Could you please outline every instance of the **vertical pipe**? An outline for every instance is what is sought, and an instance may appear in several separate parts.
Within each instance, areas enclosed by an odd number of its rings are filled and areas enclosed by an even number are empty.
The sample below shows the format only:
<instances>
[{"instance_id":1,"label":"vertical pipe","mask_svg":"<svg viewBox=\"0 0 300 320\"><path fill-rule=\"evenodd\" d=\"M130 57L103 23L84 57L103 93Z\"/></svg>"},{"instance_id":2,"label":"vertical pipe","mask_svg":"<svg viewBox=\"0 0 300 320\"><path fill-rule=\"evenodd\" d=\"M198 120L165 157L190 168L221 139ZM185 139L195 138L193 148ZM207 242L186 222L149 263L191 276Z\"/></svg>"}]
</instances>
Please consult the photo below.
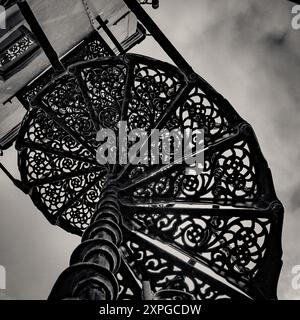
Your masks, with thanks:
<instances>
[{"instance_id":1,"label":"vertical pipe","mask_svg":"<svg viewBox=\"0 0 300 320\"><path fill-rule=\"evenodd\" d=\"M117 298L119 290L116 275L120 265L121 257L118 248L122 240L122 232L119 227L122 223L121 213L119 207L117 191L112 187L108 187L102 191L102 198L88 228L84 231L81 244L74 250L70 260L70 267L65 270L60 276L54 286L49 296L49 300L75 299L84 300L113 300Z\"/></svg>"},{"instance_id":2,"label":"vertical pipe","mask_svg":"<svg viewBox=\"0 0 300 320\"><path fill-rule=\"evenodd\" d=\"M65 71L65 69L63 65L59 59L58 56L41 27L30 7L26 0L18 0L17 3L22 14L30 27L31 30L37 39L41 47L45 53L49 61L56 73L61 73Z\"/></svg>"},{"instance_id":3,"label":"vertical pipe","mask_svg":"<svg viewBox=\"0 0 300 320\"><path fill-rule=\"evenodd\" d=\"M137 18L145 27L162 48L168 55L177 66L183 72L188 76L194 73L192 68L171 42L167 38L156 24L136 0L124 0L129 9L135 14Z\"/></svg>"},{"instance_id":4,"label":"vertical pipe","mask_svg":"<svg viewBox=\"0 0 300 320\"><path fill-rule=\"evenodd\" d=\"M96 18L97 21L100 25L111 40L118 50L120 54L125 54L125 52L123 48L119 42L110 30L106 23L103 20L100 16L99 14Z\"/></svg>"}]
</instances>

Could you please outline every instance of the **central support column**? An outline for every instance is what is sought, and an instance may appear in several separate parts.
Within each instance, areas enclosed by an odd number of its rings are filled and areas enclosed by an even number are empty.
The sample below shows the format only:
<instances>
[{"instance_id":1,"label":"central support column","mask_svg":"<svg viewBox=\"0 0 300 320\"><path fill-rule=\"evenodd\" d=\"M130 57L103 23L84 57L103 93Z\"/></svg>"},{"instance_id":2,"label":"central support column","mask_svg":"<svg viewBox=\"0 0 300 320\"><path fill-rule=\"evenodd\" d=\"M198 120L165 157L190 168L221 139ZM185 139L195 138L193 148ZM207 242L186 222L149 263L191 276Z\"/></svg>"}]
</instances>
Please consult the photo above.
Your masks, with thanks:
<instances>
[{"instance_id":1,"label":"central support column","mask_svg":"<svg viewBox=\"0 0 300 320\"><path fill-rule=\"evenodd\" d=\"M92 218L90 226L86 229L82 237L82 242L74 251L70 260L70 267L65 270L60 276L56 282L49 296L49 300L75 299L82 300L116 300L119 292L118 284L115 275L119 268L121 260L120 254L118 248L122 241L122 233L119 226L122 222L117 195L117 191L113 187L109 186L102 190L102 196L97 206L97 210Z\"/></svg>"}]
</instances>

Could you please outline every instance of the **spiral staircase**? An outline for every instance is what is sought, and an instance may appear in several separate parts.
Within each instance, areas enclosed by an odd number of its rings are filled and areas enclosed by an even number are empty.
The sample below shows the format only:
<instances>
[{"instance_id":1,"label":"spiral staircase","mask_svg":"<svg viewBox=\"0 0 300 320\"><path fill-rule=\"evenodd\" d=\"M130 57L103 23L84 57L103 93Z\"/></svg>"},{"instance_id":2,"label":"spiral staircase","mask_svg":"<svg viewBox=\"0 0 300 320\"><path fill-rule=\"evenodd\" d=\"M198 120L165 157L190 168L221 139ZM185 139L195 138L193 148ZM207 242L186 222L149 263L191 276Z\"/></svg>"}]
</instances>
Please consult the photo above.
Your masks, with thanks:
<instances>
[{"instance_id":1,"label":"spiral staircase","mask_svg":"<svg viewBox=\"0 0 300 320\"><path fill-rule=\"evenodd\" d=\"M36 206L51 223L82 237L82 241L72 254L69 267L60 275L49 296L50 300L71 299L112 300L141 299L276 299L276 289L282 262L281 238L283 207L275 193L271 173L251 125L241 118L228 101L213 88L191 68L136 1L125 0L129 8L169 55L176 66L147 57L123 52L117 56L103 44L97 43L96 55L62 63L56 59L56 72L24 89L20 97L28 106L28 111L23 121L16 141L22 185ZM113 130L118 137L119 121L127 121L129 131L141 127L151 135L151 129L172 130L200 129L204 131L204 171L195 174L192 167L185 163L155 164L129 164L101 165L97 160L97 151L102 145L96 138L99 130L106 128Z\"/></svg>"}]
</instances>

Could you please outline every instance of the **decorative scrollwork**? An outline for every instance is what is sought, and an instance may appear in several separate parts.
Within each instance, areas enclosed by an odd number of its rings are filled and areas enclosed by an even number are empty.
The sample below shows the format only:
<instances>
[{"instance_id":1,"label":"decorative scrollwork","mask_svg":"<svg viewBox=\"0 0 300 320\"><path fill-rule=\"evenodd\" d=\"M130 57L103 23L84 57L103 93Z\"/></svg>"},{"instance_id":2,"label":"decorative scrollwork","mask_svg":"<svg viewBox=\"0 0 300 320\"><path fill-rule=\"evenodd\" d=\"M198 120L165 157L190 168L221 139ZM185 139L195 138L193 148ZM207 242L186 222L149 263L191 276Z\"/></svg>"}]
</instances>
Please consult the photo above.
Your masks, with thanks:
<instances>
[{"instance_id":1,"label":"decorative scrollwork","mask_svg":"<svg viewBox=\"0 0 300 320\"><path fill-rule=\"evenodd\" d=\"M143 279L146 275L150 282L152 290L155 292L159 292L160 290L171 289L181 290L190 293L198 300L215 299L230 299L232 292L224 290L222 285L218 286L212 280L210 284L209 278L205 279L201 277L201 273L198 273L197 270L185 263L179 259L152 247L152 245L132 236L128 236L127 240L123 246L128 255L128 262L134 272L139 279Z\"/></svg>"},{"instance_id":2,"label":"decorative scrollwork","mask_svg":"<svg viewBox=\"0 0 300 320\"><path fill-rule=\"evenodd\" d=\"M199 78L189 79L173 66L140 56L128 55L79 62L71 66L67 73L51 81L31 102L32 106L23 122L17 143L22 181L31 187L30 194L35 204L50 221L73 233L81 234L89 225L106 183L112 176L118 193L114 195L115 201L120 200L120 206L127 209L122 213L127 225L141 233L129 232L123 246L128 264L140 281L143 277L142 266L146 267L153 291L176 289L191 293L198 299L241 298L241 294L200 270L194 263L206 268L240 290L253 297L275 297L274 284L279 271L278 266L272 276L273 280L267 283L261 280L266 274L267 259L273 259L279 265L280 254L271 248L271 244L280 245L274 235L274 229L279 235L281 216L275 214L272 206L277 200L268 166L262 155L253 131L237 114L226 100L208 86ZM99 165L96 158L101 142L96 140L98 129L109 128L118 134L120 120L127 121L128 130L139 128L148 132L152 129L177 129L179 133L175 137L167 136L167 142L160 142L160 150L172 149L170 156L175 156L176 144L167 144L182 138L183 130L203 130L205 154L202 173L198 172L192 163L151 164L151 154L149 164L103 166ZM120 298L131 299L140 290L139 285L132 287L126 285L127 277L126 272L118 275L121 285ZM215 214L192 215L186 210L192 203L194 207L214 208ZM163 243L173 250L177 250L178 256L161 249L156 241ZM35 89L26 96L31 98L45 83L35 83ZM241 208L251 208L253 216L238 214ZM105 215L114 219L114 210L107 204ZM172 208L186 207L183 213L172 213ZM147 213L136 210L141 204L148 209ZM179 257L180 253L192 259L189 263ZM259 282L265 284L267 289L257 288ZM94 42L90 52L98 51ZM159 156L162 161L164 151Z\"/></svg>"},{"instance_id":3,"label":"decorative scrollwork","mask_svg":"<svg viewBox=\"0 0 300 320\"><path fill-rule=\"evenodd\" d=\"M118 131L118 123L121 119L122 101L124 97L126 74L126 67L121 64L112 65L108 64L103 66L94 68L88 67L82 69L81 72L82 81L87 91L87 97L93 109L95 118L97 119L98 127L101 128L108 128Z\"/></svg>"},{"instance_id":4,"label":"decorative scrollwork","mask_svg":"<svg viewBox=\"0 0 300 320\"><path fill-rule=\"evenodd\" d=\"M116 276L118 281L119 287L119 291L118 300L140 300L141 298L141 285L138 281L134 276L129 266L122 260L120 268Z\"/></svg>"},{"instance_id":5,"label":"decorative scrollwork","mask_svg":"<svg viewBox=\"0 0 300 320\"><path fill-rule=\"evenodd\" d=\"M64 65L68 66L74 63L81 61L87 61L103 57L112 56L115 54L112 51L100 36L97 32L93 32L92 34L62 59ZM28 110L30 104L32 100L51 80L54 76L54 72L51 68L50 70L46 72L40 77L34 81L28 86L23 89L17 94L18 98Z\"/></svg>"},{"instance_id":6,"label":"decorative scrollwork","mask_svg":"<svg viewBox=\"0 0 300 320\"><path fill-rule=\"evenodd\" d=\"M117 273L117 278L119 286L119 294L118 299L121 300L138 300L139 297L135 296L134 293L129 286L129 284L126 280L121 273Z\"/></svg>"},{"instance_id":7,"label":"decorative scrollwork","mask_svg":"<svg viewBox=\"0 0 300 320\"><path fill-rule=\"evenodd\" d=\"M161 177L155 178L149 181L146 187L142 186L134 188L131 195L135 198L153 199L163 197L168 197L169 199L188 200L200 201L201 199L215 202L233 199L237 201L241 199L246 200L253 200L257 194L257 179L254 164L251 158L249 147L246 141L236 143L224 151L216 152L211 156L206 157L203 173L197 175L191 174L187 174L185 165L179 170L177 165L173 171Z\"/></svg>"},{"instance_id":8,"label":"decorative scrollwork","mask_svg":"<svg viewBox=\"0 0 300 320\"><path fill-rule=\"evenodd\" d=\"M48 149L51 154L51 150L64 153L69 153L81 157L83 159L92 161L94 159L92 154L73 137L43 111L40 109L35 109L30 112L23 121L23 125L17 140L17 148L21 149L25 146L29 147L29 146L34 145L38 148Z\"/></svg>"},{"instance_id":9,"label":"decorative scrollwork","mask_svg":"<svg viewBox=\"0 0 300 320\"><path fill-rule=\"evenodd\" d=\"M21 131L17 143L17 147L21 149L20 158L20 165L23 181L33 186L32 199L39 209L44 212L51 222L56 223L59 216L63 215L65 222L68 218L68 223L73 232L80 233L87 227L90 219L94 210L95 204L100 200L100 193L106 172L105 168L98 165L90 152L83 147L69 134L63 129L41 109L34 109L27 117L24 121L27 125ZM80 198L76 201L77 196L90 186ZM102 183L97 185L97 187L93 186L97 181L102 179Z\"/></svg>"},{"instance_id":10,"label":"decorative scrollwork","mask_svg":"<svg viewBox=\"0 0 300 320\"><path fill-rule=\"evenodd\" d=\"M196 257L217 272L223 275L229 279L235 274L234 279L242 277L247 280L253 279L260 267L266 252L266 245L268 241L271 223L271 218L259 218L254 216L252 219L234 216L234 212L232 213L233 217L209 216L190 217L189 215L179 214L170 214L164 215L153 208L153 214L134 213L134 209L127 210L127 212L131 210L130 218L139 226L139 230L153 237L176 247L189 253L192 257Z\"/></svg>"},{"instance_id":11,"label":"decorative scrollwork","mask_svg":"<svg viewBox=\"0 0 300 320\"><path fill-rule=\"evenodd\" d=\"M13 61L25 53L35 44L34 40L29 37L28 35L25 35L22 37L4 52L0 57L0 67L1 67Z\"/></svg>"},{"instance_id":12,"label":"decorative scrollwork","mask_svg":"<svg viewBox=\"0 0 300 320\"><path fill-rule=\"evenodd\" d=\"M28 168L26 180L30 183L34 183L38 184L40 180L51 179L63 179L64 177L73 173L87 172L90 170L98 171L101 169L95 165L89 163L78 161L78 160L66 157L62 158L50 153L47 153L41 150L32 150L28 148L24 152L28 153L23 155L23 159L27 161L23 165Z\"/></svg>"},{"instance_id":13,"label":"decorative scrollwork","mask_svg":"<svg viewBox=\"0 0 300 320\"><path fill-rule=\"evenodd\" d=\"M147 130L154 128L159 118L163 113L171 104L177 95L180 88L182 87L183 83L182 79L177 75L158 68L152 68L144 64L138 64L134 66L133 78L133 85L130 94L130 100L128 104L128 113L127 117L130 130L140 128Z\"/></svg>"},{"instance_id":14,"label":"decorative scrollwork","mask_svg":"<svg viewBox=\"0 0 300 320\"><path fill-rule=\"evenodd\" d=\"M190 91L185 100L172 110L169 114L167 118L163 123L158 125L161 132L165 129L169 132L175 133L180 131L181 133L189 131L192 132L202 130L204 139L206 145L213 143L221 137L223 137L235 130L236 119L237 115L230 117L227 110L223 110L215 101L201 90L199 85L195 85ZM157 123L158 117L153 120L153 116L151 114L155 108L151 103L144 103L145 107L136 108L136 117L143 122L144 115L147 115L146 120L146 129L152 128L156 127ZM137 166L129 166L126 175L127 179L133 177L138 170L146 174L149 170L153 169L151 165L139 165L137 170ZM183 85L177 78L164 80L168 83L168 82L172 84L171 91L174 96ZM134 100L137 101L141 101L140 104L143 105L143 96L150 97L144 92L139 98ZM160 150L164 149L162 141L159 141ZM146 111L148 106L151 106L151 111ZM165 163L161 153L161 163ZM167 96L173 97L170 92ZM166 106L163 111L167 110ZM135 105L139 104L135 101ZM135 96L133 91L132 96ZM151 97L154 97L153 92ZM139 91L143 92L140 88ZM183 136L181 136L181 142Z\"/></svg>"},{"instance_id":15,"label":"decorative scrollwork","mask_svg":"<svg viewBox=\"0 0 300 320\"><path fill-rule=\"evenodd\" d=\"M102 39L96 38L88 41L85 47L83 55L82 56L80 60L78 56L77 61L81 60L88 61L93 59L97 59L97 58L110 56L114 55L111 49L104 43Z\"/></svg>"},{"instance_id":16,"label":"decorative scrollwork","mask_svg":"<svg viewBox=\"0 0 300 320\"><path fill-rule=\"evenodd\" d=\"M179 129L183 130L189 128L192 130L197 129L202 129L204 132L206 142L211 142L215 140L229 131L233 121L228 117L224 111L218 107L216 103L214 103L210 97L203 93L203 91L196 85L190 92L185 102L176 109L171 115L165 126L170 131L175 129Z\"/></svg>"},{"instance_id":17,"label":"decorative scrollwork","mask_svg":"<svg viewBox=\"0 0 300 320\"><path fill-rule=\"evenodd\" d=\"M104 178L97 183L92 186L75 202L71 205L64 211L60 217L60 224L62 220L63 221L70 225L74 230L78 230L79 235L82 232L89 226L91 219L94 213L96 204L99 202L101 195L101 191L103 188L106 179ZM81 187L81 183L82 179L75 182L75 187L78 191L82 191ZM91 183L85 182L85 187L90 184ZM89 180L92 179L88 176ZM98 178L93 181L99 180ZM95 174L95 179L97 176Z\"/></svg>"},{"instance_id":18,"label":"decorative scrollwork","mask_svg":"<svg viewBox=\"0 0 300 320\"><path fill-rule=\"evenodd\" d=\"M47 112L53 113L58 121L62 121L69 130L73 131L81 137L85 143L97 147L96 138L96 130L93 124L92 118L87 107L86 106L77 80L72 75L68 74L58 79L53 86L50 86L41 93L35 100L35 107L42 103L41 107Z\"/></svg>"},{"instance_id":19,"label":"decorative scrollwork","mask_svg":"<svg viewBox=\"0 0 300 320\"><path fill-rule=\"evenodd\" d=\"M46 183L40 186L34 187L33 195L35 203L38 207L42 208L50 214L50 216L57 217L64 207L67 207L63 215L68 218L72 226L78 217L78 220L84 219L84 221L88 221L94 210L95 205L100 198L100 191L102 188L103 181L95 187L96 182L101 179L101 174L93 173L82 175L83 176L77 176L59 181L58 182ZM77 198L85 189L86 191L82 197L73 206L73 200L76 200ZM83 231L88 225L83 225L79 227ZM86 190L89 185L90 189Z\"/></svg>"}]
</instances>

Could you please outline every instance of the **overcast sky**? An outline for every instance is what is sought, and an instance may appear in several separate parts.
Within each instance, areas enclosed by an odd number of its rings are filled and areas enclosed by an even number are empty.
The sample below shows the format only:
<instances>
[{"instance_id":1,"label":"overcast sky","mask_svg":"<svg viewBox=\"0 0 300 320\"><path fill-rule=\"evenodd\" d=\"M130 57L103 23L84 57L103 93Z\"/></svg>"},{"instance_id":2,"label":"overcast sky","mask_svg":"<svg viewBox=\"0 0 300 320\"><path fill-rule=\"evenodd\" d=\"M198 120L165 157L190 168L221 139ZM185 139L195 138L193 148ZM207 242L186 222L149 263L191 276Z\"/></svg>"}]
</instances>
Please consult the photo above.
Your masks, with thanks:
<instances>
[{"instance_id":1,"label":"overcast sky","mask_svg":"<svg viewBox=\"0 0 300 320\"><path fill-rule=\"evenodd\" d=\"M160 10L150 12L158 24L198 73L208 81L229 100L242 117L252 124L257 135L264 154L268 161L272 171L278 196L285 206L285 218L283 234L284 264L279 285L279 299L300 299L300 291L295 291L291 286L291 268L300 263L300 166L300 92L298 87L300 82L300 31L293 31L291 27L291 4L283 0L161 0ZM7 296L18 299L43 299L47 297L53 284L62 270L67 267L70 255L81 239L50 225L28 198L11 185L5 176L0 174L0 264L7 268ZM163 60L168 60L150 37L135 49L135 52L156 57ZM6 165L16 173L16 153L12 148L4 158Z\"/></svg>"}]
</instances>

